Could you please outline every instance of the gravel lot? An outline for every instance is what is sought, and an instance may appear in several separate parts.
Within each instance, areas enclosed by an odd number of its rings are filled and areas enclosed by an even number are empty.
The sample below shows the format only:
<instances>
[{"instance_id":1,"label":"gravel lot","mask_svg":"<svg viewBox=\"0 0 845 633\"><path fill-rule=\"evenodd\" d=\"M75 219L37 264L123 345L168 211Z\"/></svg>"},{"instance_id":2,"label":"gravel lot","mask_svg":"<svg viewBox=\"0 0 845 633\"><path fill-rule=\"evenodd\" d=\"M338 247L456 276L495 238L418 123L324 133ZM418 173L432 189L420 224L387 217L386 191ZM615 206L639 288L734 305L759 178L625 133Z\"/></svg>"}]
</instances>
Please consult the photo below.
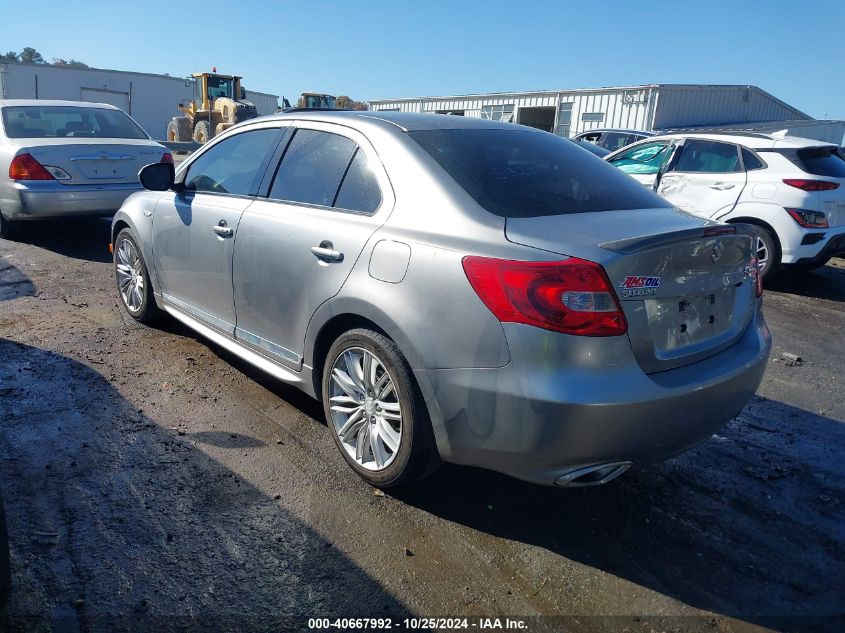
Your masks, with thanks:
<instances>
[{"instance_id":1,"label":"gravel lot","mask_svg":"<svg viewBox=\"0 0 845 633\"><path fill-rule=\"evenodd\" d=\"M671 462L628 474L602 489L562 490L538 487L479 470L446 466L414 489L382 496L359 480L336 453L318 403L267 377L168 319L155 329L134 324L119 307L108 252L108 222L88 221L37 226L17 243L0 240L0 484L8 515L15 585L8 607L0 612L0 631L303 630L309 617L504 616L561 616L543 621L527 620L532 630L648 631L845 630L845 458L845 380L845 262L837 260L817 273L781 276L767 291L765 311L776 345L759 396L717 436ZM782 361L782 352L801 355L802 365Z\"/></svg>"}]
</instances>

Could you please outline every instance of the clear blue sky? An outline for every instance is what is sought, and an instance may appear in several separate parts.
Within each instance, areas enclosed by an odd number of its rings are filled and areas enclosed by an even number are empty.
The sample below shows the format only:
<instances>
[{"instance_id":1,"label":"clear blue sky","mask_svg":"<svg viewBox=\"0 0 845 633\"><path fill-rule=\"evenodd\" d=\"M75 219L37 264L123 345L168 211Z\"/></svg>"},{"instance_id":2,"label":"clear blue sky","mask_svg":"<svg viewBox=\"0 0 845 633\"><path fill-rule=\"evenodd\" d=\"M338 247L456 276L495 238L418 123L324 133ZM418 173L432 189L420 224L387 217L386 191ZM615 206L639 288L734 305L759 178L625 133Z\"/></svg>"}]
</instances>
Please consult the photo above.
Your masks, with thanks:
<instances>
[{"instance_id":1,"label":"clear blue sky","mask_svg":"<svg viewBox=\"0 0 845 633\"><path fill-rule=\"evenodd\" d=\"M754 84L815 117L845 119L845 0L709 0L625 0L565 1L431 0L279 1L213 0L160 2L139 0L102 2L40 0L35 3L10 3L0 24L0 48L3 52L33 46L47 58L76 58L92 66L181 76L216 66L220 72L242 74L249 89L291 96L307 90L343 94L359 99L591 87L648 83L701 83Z\"/></svg>"}]
</instances>

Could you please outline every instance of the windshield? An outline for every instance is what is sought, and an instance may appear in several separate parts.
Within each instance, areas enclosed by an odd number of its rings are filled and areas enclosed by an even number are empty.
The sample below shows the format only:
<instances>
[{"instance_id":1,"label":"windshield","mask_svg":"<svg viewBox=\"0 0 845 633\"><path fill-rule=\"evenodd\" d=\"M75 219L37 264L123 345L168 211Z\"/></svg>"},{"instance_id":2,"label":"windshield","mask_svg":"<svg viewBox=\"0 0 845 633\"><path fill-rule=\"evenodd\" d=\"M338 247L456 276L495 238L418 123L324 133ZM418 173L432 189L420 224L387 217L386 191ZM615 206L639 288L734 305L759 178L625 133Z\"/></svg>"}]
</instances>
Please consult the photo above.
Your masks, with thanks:
<instances>
[{"instance_id":1,"label":"windshield","mask_svg":"<svg viewBox=\"0 0 845 633\"><path fill-rule=\"evenodd\" d=\"M518 130L490 129L485 130L447 129L439 130L414 131L407 133L448 172L476 202L493 214L503 217L518 218L618 210L671 207L664 199L649 191L636 181L605 162L567 140L552 134Z\"/></svg>"},{"instance_id":2,"label":"windshield","mask_svg":"<svg viewBox=\"0 0 845 633\"><path fill-rule=\"evenodd\" d=\"M212 99L212 100L220 97L233 98L233 84L234 80L231 78L214 77L208 76L208 97Z\"/></svg>"},{"instance_id":3,"label":"windshield","mask_svg":"<svg viewBox=\"0 0 845 633\"><path fill-rule=\"evenodd\" d=\"M122 111L102 108L74 106L10 106L2 109L3 125L8 138L49 138L72 137L95 138L149 139L148 134Z\"/></svg>"}]
</instances>

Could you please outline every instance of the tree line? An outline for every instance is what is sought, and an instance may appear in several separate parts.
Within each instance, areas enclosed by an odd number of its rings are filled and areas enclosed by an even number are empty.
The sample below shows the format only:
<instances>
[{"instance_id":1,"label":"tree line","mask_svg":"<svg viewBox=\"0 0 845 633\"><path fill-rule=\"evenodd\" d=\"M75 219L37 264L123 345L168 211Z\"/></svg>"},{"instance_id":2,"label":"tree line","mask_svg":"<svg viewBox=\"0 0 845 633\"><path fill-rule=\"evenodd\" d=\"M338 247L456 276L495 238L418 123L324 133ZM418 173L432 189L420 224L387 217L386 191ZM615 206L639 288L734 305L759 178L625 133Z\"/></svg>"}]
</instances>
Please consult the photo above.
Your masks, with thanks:
<instances>
[{"instance_id":1,"label":"tree line","mask_svg":"<svg viewBox=\"0 0 845 633\"><path fill-rule=\"evenodd\" d=\"M18 62L57 66L77 68L89 68L89 66L83 62L78 60L72 59L53 58L52 63L47 62L43 57L42 54L32 47L26 47L19 53L14 51L10 51L4 54L0 54L0 63L5 62Z\"/></svg>"}]
</instances>

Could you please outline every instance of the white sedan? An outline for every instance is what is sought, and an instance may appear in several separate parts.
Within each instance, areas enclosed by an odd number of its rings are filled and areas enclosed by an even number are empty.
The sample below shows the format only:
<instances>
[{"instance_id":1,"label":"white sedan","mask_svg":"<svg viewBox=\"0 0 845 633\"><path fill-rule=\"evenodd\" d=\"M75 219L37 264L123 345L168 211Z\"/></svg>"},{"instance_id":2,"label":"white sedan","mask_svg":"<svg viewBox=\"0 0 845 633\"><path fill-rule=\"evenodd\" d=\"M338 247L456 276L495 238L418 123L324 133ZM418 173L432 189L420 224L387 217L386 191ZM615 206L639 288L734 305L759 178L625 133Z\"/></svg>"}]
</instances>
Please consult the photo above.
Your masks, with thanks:
<instances>
[{"instance_id":1,"label":"white sedan","mask_svg":"<svg viewBox=\"0 0 845 633\"><path fill-rule=\"evenodd\" d=\"M145 165L158 162L172 162L172 156L164 146L150 139L149 135L123 111L111 105L69 101L23 100L0 100L0 237L11 237L19 222L34 219L81 215L109 215L114 213L128 196L142 189L137 173Z\"/></svg>"},{"instance_id":2,"label":"white sedan","mask_svg":"<svg viewBox=\"0 0 845 633\"><path fill-rule=\"evenodd\" d=\"M739 222L751 224L757 236L757 256L762 276L775 272L782 264L806 271L823 265L832 257L845 254L845 156L838 146L808 139L753 133L721 134L677 134L652 137L608 155L605 159L685 211L724 222Z\"/></svg>"}]
</instances>

